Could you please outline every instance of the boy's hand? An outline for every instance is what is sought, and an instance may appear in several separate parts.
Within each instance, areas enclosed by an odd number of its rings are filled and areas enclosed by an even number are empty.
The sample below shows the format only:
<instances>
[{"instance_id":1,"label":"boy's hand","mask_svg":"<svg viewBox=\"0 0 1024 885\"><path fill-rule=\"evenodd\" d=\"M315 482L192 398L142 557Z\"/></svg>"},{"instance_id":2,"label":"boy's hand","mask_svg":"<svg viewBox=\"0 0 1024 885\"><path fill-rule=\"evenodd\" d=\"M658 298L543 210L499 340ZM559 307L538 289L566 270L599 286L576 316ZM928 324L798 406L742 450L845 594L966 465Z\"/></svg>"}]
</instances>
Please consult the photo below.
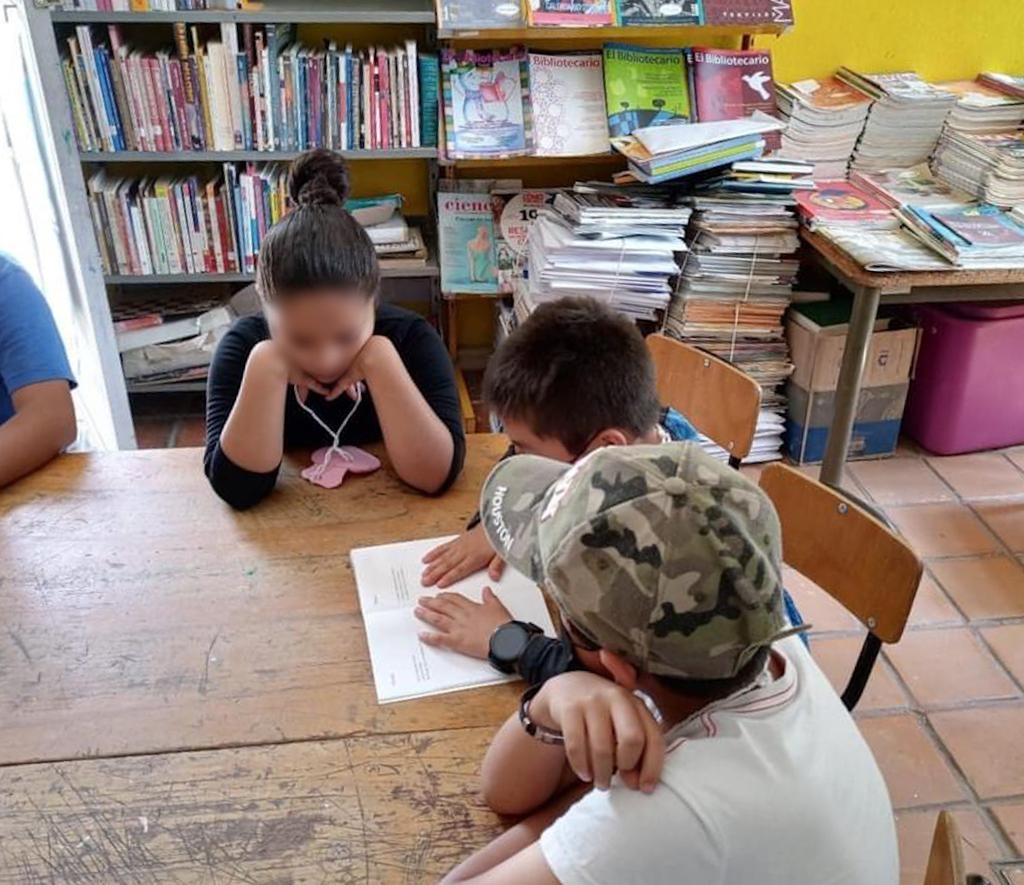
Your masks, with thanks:
<instances>
[{"instance_id":1,"label":"boy's hand","mask_svg":"<svg viewBox=\"0 0 1024 885\"><path fill-rule=\"evenodd\" d=\"M652 792L659 780L665 758L665 740L661 729L642 702L629 691L609 680L590 672L579 671L562 674L547 681L530 704L530 717L537 723L562 732L568 764L582 781L591 782L599 789L607 789L616 770L628 788Z\"/></svg>"},{"instance_id":2,"label":"boy's hand","mask_svg":"<svg viewBox=\"0 0 1024 885\"><path fill-rule=\"evenodd\" d=\"M504 570L505 563L491 548L482 525L478 524L474 528L463 533L458 537L429 551L423 558L425 567L421 580L423 586L436 586L444 588L487 567L489 579L499 581Z\"/></svg>"},{"instance_id":3,"label":"boy's hand","mask_svg":"<svg viewBox=\"0 0 1024 885\"><path fill-rule=\"evenodd\" d=\"M489 588L483 588L482 603L476 603L457 593L444 592L433 596L420 597L418 606L414 610L416 617L435 628L436 632L420 632L419 639L429 646L445 648L480 659L488 659L490 636L497 627L513 619L511 614Z\"/></svg>"}]
</instances>

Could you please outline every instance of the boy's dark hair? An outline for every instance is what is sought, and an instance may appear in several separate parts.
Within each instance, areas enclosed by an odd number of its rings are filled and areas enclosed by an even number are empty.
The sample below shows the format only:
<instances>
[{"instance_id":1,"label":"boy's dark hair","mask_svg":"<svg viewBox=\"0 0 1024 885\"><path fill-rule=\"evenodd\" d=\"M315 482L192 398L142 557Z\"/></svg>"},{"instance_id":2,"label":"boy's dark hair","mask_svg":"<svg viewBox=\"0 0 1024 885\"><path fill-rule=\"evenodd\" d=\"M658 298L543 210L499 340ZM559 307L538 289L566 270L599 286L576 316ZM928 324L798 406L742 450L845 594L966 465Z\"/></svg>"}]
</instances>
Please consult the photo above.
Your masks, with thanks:
<instances>
[{"instance_id":1,"label":"boy's dark hair","mask_svg":"<svg viewBox=\"0 0 1024 885\"><path fill-rule=\"evenodd\" d=\"M294 208L271 228L261 244L256 275L256 286L261 299L270 302L286 298L301 292L330 289L361 293L368 298L376 295L379 285L379 267L373 245L363 228L343 206L349 191L348 167L343 158L329 150L318 149L306 152L293 161L289 173L289 195Z\"/></svg>"},{"instance_id":2,"label":"boy's dark hair","mask_svg":"<svg viewBox=\"0 0 1024 885\"><path fill-rule=\"evenodd\" d=\"M537 436L555 438L572 453L581 452L600 431L614 427L640 437L657 423L660 409L655 383L653 364L642 336L634 323L597 300L581 297L569 297L540 305L498 348L485 371L484 396L489 406L499 417L526 421Z\"/></svg>"}]
</instances>

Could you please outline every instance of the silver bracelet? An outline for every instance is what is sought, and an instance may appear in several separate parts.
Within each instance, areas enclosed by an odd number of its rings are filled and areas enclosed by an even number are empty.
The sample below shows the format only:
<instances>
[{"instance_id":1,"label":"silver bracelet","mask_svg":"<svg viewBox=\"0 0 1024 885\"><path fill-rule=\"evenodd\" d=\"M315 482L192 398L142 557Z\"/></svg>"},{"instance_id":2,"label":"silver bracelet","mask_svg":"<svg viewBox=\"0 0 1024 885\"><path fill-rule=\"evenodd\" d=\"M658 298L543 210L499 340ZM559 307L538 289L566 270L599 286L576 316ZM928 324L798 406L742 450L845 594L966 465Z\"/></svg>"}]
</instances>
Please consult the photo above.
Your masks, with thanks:
<instances>
[{"instance_id":1,"label":"silver bracelet","mask_svg":"<svg viewBox=\"0 0 1024 885\"><path fill-rule=\"evenodd\" d=\"M661 727L664 723L664 717L654 701L647 693L639 689L633 690L633 695L641 701L656 723Z\"/></svg>"}]
</instances>

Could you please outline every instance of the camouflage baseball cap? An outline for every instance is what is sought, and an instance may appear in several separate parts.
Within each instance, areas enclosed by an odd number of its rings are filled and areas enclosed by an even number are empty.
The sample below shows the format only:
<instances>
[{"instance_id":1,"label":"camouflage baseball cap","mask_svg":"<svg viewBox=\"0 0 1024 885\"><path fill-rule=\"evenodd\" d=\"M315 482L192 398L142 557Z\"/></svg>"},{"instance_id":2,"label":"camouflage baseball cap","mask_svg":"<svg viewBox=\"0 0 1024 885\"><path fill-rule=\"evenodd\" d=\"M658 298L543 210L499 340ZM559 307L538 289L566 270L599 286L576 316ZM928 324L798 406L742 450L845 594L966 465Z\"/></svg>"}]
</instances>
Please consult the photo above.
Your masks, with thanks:
<instances>
[{"instance_id":1,"label":"camouflage baseball cap","mask_svg":"<svg viewBox=\"0 0 1024 885\"><path fill-rule=\"evenodd\" d=\"M705 453L697 443L685 443L600 448L572 465L534 456L516 456L497 465L484 485L481 503L484 524L492 545L508 563L543 586L575 628L603 648L619 653L644 672L677 678L724 679L735 676L759 649L788 634L782 598L780 525L772 504L760 489L740 474Z\"/></svg>"}]
</instances>

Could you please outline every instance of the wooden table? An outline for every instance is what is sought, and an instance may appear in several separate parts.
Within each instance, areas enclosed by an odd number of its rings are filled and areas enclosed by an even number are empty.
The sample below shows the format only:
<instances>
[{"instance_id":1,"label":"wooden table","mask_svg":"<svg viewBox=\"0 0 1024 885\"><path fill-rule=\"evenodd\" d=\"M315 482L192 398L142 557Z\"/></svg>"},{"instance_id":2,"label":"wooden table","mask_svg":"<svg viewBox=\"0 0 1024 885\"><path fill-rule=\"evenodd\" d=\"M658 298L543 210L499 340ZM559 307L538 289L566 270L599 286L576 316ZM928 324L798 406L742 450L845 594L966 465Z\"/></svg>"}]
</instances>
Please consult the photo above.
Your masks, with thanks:
<instances>
[{"instance_id":1,"label":"wooden table","mask_svg":"<svg viewBox=\"0 0 1024 885\"><path fill-rule=\"evenodd\" d=\"M844 465L847 457L872 331L880 304L907 304L1007 300L1024 300L1024 269L875 272L865 270L850 256L820 234L801 229L801 236L827 270L854 295L852 314L835 397L835 408L820 474L822 482L836 486L841 485Z\"/></svg>"},{"instance_id":2,"label":"wooden table","mask_svg":"<svg viewBox=\"0 0 1024 885\"><path fill-rule=\"evenodd\" d=\"M478 763L495 728L513 708L521 687L510 685L378 707L348 553L351 547L455 533L475 508L482 479L507 446L503 437L471 436L465 472L447 496L431 499L409 492L387 471L348 481L340 490L321 490L297 478L297 465L286 465L277 493L253 511L235 514L208 489L197 449L65 456L0 496L0 883L430 882L500 830L497 818L483 807L477 795Z\"/></svg>"}]
</instances>

